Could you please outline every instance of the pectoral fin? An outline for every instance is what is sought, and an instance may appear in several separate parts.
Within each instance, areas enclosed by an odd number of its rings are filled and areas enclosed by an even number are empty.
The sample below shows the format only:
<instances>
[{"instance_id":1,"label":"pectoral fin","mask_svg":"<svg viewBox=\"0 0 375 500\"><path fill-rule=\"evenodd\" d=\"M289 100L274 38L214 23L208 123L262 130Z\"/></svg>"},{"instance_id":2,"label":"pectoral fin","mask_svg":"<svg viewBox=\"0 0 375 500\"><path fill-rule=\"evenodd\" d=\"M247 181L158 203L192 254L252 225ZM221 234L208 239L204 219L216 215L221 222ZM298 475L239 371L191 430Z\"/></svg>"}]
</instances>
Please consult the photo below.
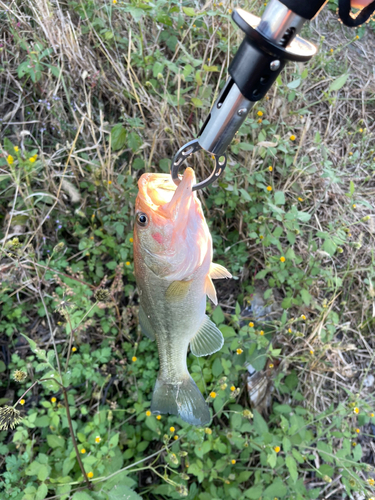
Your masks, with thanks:
<instances>
[{"instance_id":1,"label":"pectoral fin","mask_svg":"<svg viewBox=\"0 0 375 500\"><path fill-rule=\"evenodd\" d=\"M224 341L223 336L221 332L211 320L210 320L206 314L205 317L200 328L196 334L193 338L190 343L191 352L196 356L199 357L211 354L221 349L223 345Z\"/></svg>"},{"instance_id":2,"label":"pectoral fin","mask_svg":"<svg viewBox=\"0 0 375 500\"><path fill-rule=\"evenodd\" d=\"M208 274L205 281L205 292L207 295L216 306L218 302L217 301L216 291L211 279L211 278Z\"/></svg>"},{"instance_id":3,"label":"pectoral fin","mask_svg":"<svg viewBox=\"0 0 375 500\"><path fill-rule=\"evenodd\" d=\"M191 284L192 280L188 281L173 281L166 291L166 299L171 302L175 302L183 300L187 295L190 289Z\"/></svg>"},{"instance_id":4,"label":"pectoral fin","mask_svg":"<svg viewBox=\"0 0 375 500\"><path fill-rule=\"evenodd\" d=\"M141 305L139 308L139 323L143 334L153 341L155 340L155 334L152 327L148 317L147 316L142 307Z\"/></svg>"},{"instance_id":5,"label":"pectoral fin","mask_svg":"<svg viewBox=\"0 0 375 500\"><path fill-rule=\"evenodd\" d=\"M219 264L213 263L211 263L209 274L210 274L211 279L217 279L232 278L232 276L227 269Z\"/></svg>"}]
</instances>

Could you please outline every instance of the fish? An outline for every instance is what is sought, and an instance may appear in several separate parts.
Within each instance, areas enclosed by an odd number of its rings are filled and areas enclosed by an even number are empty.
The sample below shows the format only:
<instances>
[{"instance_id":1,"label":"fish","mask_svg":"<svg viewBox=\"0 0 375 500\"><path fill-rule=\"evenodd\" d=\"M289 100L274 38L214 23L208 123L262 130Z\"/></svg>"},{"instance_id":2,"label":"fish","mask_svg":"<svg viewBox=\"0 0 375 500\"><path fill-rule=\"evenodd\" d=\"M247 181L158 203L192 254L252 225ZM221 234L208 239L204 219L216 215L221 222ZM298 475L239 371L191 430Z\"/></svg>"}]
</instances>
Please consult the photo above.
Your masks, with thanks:
<instances>
[{"instance_id":1,"label":"fish","mask_svg":"<svg viewBox=\"0 0 375 500\"><path fill-rule=\"evenodd\" d=\"M188 348L197 357L213 354L221 349L224 343L222 333L206 314L206 296L216 305L217 298L212 279L233 277L226 268L212 262L213 248L211 235L200 202L193 187L196 182L194 170L188 167L177 187L169 174L146 173L141 176L138 182L139 191L135 202L134 241L134 272L140 299L139 314L139 323L143 334L150 339L156 341L160 363L151 403L151 414L166 414L177 415L187 423L197 426L207 425L211 419L209 408L202 394L188 371L187 364Z\"/></svg>"}]
</instances>

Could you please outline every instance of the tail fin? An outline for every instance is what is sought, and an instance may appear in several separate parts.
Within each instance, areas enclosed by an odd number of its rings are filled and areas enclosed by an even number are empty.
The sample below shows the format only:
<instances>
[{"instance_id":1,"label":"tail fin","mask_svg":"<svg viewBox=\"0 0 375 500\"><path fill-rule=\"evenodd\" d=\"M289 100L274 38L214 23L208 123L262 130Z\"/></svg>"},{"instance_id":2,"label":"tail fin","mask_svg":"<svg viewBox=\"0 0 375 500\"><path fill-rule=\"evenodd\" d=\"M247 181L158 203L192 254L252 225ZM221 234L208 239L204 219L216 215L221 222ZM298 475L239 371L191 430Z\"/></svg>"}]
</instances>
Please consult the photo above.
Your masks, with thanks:
<instances>
[{"instance_id":1,"label":"tail fin","mask_svg":"<svg viewBox=\"0 0 375 500\"><path fill-rule=\"evenodd\" d=\"M157 378L154 390L151 406L152 413L157 414L171 414L180 416L183 420L192 425L201 426L208 424L211 420L209 409L200 391L191 376L187 375L179 384L164 383Z\"/></svg>"}]
</instances>

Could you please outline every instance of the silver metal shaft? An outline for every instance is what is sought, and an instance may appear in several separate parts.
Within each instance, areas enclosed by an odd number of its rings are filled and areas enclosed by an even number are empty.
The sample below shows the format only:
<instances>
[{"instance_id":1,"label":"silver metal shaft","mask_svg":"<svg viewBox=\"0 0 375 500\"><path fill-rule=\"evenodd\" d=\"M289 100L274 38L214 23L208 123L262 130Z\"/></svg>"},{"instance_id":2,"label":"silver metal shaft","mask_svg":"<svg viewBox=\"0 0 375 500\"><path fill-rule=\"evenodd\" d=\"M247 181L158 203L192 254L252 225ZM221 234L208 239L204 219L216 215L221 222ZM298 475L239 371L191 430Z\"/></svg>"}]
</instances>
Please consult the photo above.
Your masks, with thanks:
<instances>
[{"instance_id":1,"label":"silver metal shaft","mask_svg":"<svg viewBox=\"0 0 375 500\"><path fill-rule=\"evenodd\" d=\"M208 152L215 155L222 155L230 144L235 134L244 121L255 102L247 99L242 95L238 87L230 76L226 83L214 105L198 139L199 145ZM258 25L257 30L271 41L283 45L287 38L287 45L291 42L295 35L299 33L306 19L296 15L278 0L271 0L266 9Z\"/></svg>"}]
</instances>

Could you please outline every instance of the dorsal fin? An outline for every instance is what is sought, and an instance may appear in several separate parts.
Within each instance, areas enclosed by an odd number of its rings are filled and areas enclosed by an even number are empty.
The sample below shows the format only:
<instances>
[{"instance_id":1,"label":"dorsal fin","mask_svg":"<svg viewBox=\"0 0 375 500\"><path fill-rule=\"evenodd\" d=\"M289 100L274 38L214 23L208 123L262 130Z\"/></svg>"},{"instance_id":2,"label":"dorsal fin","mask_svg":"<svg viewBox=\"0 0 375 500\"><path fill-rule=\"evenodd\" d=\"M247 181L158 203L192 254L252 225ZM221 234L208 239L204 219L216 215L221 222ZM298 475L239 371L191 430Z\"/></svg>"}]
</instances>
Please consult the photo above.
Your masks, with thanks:
<instances>
[{"instance_id":1,"label":"dorsal fin","mask_svg":"<svg viewBox=\"0 0 375 500\"><path fill-rule=\"evenodd\" d=\"M210 275L208 275L206 276L205 285L205 292L207 295L216 306L218 302L217 301L216 291L214 286L210 277Z\"/></svg>"},{"instance_id":2,"label":"dorsal fin","mask_svg":"<svg viewBox=\"0 0 375 500\"><path fill-rule=\"evenodd\" d=\"M209 274L210 274L211 279L217 279L232 278L232 276L230 272L224 267L219 264L215 263L211 263Z\"/></svg>"},{"instance_id":3,"label":"dorsal fin","mask_svg":"<svg viewBox=\"0 0 375 500\"><path fill-rule=\"evenodd\" d=\"M222 333L210 319L205 315L204 319L199 329L193 338L190 342L191 351L194 355L199 357L211 354L221 349L224 343L224 339Z\"/></svg>"}]
</instances>

